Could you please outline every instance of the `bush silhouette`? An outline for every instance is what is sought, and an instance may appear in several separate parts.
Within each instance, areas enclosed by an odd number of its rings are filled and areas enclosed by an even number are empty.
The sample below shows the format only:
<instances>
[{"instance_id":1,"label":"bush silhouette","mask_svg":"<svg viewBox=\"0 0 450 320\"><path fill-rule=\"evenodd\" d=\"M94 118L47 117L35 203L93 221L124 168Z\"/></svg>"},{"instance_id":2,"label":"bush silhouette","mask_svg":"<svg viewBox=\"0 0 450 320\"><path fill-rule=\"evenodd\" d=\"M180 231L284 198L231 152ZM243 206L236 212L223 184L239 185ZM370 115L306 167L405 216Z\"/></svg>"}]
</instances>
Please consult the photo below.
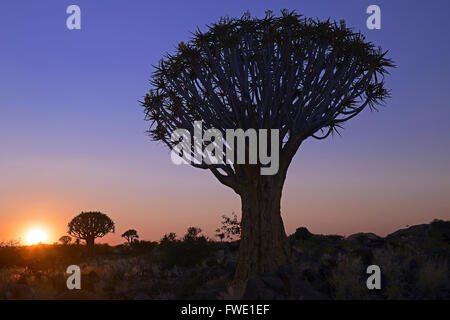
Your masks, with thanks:
<instances>
[{"instance_id":1,"label":"bush silhouette","mask_svg":"<svg viewBox=\"0 0 450 320\"><path fill-rule=\"evenodd\" d=\"M159 261L166 267L171 267L176 265L181 267L192 266L199 264L215 250L216 246L214 242L210 241L204 236L200 234L202 229L194 227L189 227L182 240L177 239L175 233L166 234L160 241L159 247L160 249Z\"/></svg>"}]
</instances>

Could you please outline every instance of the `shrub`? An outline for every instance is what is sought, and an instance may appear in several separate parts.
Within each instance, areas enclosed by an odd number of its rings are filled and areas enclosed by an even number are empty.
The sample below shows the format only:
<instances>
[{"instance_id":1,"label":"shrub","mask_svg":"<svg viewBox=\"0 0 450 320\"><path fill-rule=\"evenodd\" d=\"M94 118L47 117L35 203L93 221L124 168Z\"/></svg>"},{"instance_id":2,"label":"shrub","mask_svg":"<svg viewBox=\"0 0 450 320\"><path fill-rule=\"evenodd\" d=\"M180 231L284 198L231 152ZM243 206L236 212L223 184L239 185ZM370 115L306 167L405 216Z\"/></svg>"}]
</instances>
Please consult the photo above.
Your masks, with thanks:
<instances>
[{"instance_id":1,"label":"shrub","mask_svg":"<svg viewBox=\"0 0 450 320\"><path fill-rule=\"evenodd\" d=\"M192 266L199 264L213 252L217 246L214 242L210 241L204 236L200 235L201 229L193 227L189 227L183 240L178 240L174 233L166 234L161 240L159 245L160 251L157 257L158 261L165 267L172 267L176 265L181 267Z\"/></svg>"}]
</instances>

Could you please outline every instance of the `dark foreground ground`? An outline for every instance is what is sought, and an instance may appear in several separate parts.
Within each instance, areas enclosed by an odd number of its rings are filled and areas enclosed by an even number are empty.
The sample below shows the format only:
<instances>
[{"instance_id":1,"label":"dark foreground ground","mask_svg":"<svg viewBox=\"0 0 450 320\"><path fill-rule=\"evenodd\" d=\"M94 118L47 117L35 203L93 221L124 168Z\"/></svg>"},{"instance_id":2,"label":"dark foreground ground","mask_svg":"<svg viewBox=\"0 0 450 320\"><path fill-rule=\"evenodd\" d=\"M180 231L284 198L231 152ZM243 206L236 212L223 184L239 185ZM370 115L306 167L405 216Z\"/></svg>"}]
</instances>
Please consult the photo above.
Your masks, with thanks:
<instances>
[{"instance_id":1,"label":"dark foreground ground","mask_svg":"<svg viewBox=\"0 0 450 320\"><path fill-rule=\"evenodd\" d=\"M0 249L0 299L242 299L450 299L450 221L434 221L429 224L419 225L397 231L385 238L381 238L373 234L358 234L345 238L333 235L313 235L304 228L299 228L296 233L289 237L298 272L286 266L281 267L277 273L261 275L250 279L245 287L233 289L230 285L236 264L239 242L214 242L200 236L186 237L181 240L166 237L159 243L141 241L131 246L117 246L97 245L95 258L86 257L84 247L79 245L42 245L30 247L22 247L3 245ZM81 290L67 290L65 269L72 264L79 265L82 271ZM368 290L366 284L367 277L366 268L374 264L381 268L381 290Z\"/></svg>"}]
</instances>

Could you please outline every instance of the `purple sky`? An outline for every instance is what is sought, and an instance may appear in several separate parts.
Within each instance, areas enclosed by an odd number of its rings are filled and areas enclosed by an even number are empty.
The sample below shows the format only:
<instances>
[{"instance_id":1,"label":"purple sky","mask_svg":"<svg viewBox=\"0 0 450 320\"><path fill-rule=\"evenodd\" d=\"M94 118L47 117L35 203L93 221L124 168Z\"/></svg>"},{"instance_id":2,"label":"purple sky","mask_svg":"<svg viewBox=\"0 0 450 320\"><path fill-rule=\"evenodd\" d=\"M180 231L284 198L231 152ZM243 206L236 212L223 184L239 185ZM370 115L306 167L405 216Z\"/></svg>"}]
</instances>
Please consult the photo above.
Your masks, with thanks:
<instances>
[{"instance_id":1,"label":"purple sky","mask_svg":"<svg viewBox=\"0 0 450 320\"><path fill-rule=\"evenodd\" d=\"M349 234L361 231L369 231L384 235L407 225L430 222L433 218L450 219L450 89L450 43L448 39L450 2L446 1L292 1L141 1L137 0L103 1L42 1L4 0L0 5L0 241L22 238L28 229L38 227L46 229L52 242L65 233L67 222L82 210L100 210L110 215L116 222L117 233L102 239L111 243L120 243L120 234L128 228L136 228L143 239L158 240L165 233L173 231L181 235L188 226L199 226L212 237L222 214L240 213L240 202L234 192L219 184L212 175L201 170L172 164L168 151L162 144L151 142L145 134L147 124L138 102L150 87L148 81L153 68L164 53L173 51L176 44L187 39L197 26L201 28L225 15L240 16L248 9L254 15L263 16L265 10L293 9L309 17L345 19L348 25L366 34L368 39L388 50L398 66L387 79L393 96L378 113L365 112L347 124L342 136L323 141L307 141L297 155L290 169L283 196L282 212L288 234L300 226L305 226L315 233ZM66 7L71 4L80 5L82 12L82 31L69 31L66 27ZM381 6L382 30L368 30L365 25L367 7L370 3Z\"/></svg>"}]
</instances>

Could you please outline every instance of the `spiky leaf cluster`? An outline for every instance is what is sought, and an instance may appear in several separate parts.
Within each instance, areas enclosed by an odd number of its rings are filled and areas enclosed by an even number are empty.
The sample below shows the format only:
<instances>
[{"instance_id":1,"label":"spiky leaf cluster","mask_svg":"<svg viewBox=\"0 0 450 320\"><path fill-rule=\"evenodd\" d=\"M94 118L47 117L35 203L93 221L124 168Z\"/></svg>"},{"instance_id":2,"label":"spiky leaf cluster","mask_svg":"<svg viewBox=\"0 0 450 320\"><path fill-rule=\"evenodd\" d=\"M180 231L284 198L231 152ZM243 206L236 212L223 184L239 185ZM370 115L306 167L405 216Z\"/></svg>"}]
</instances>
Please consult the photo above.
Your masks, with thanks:
<instances>
[{"instance_id":1,"label":"spiky leaf cluster","mask_svg":"<svg viewBox=\"0 0 450 320\"><path fill-rule=\"evenodd\" d=\"M289 160L295 153L302 141L309 137L324 139L367 107L374 108L382 103L390 95L385 86L384 78L393 63L382 50L366 40L362 34L347 28L344 22L321 21L304 17L292 11L283 10L281 16L275 16L269 11L263 19L254 18L247 14L238 19L224 18L208 27L206 32L197 30L190 41L180 43L175 53L166 55L159 63L151 78L152 88L142 102L147 120L151 122L149 133L153 139L162 141L172 149L174 143L169 139L174 129L183 128L193 133L195 121L202 120L204 130L215 128L220 130L241 128L268 129L280 129L281 156ZM223 169L229 176L235 174L235 167L227 165ZM203 168L212 168L203 164Z\"/></svg>"}]
</instances>

